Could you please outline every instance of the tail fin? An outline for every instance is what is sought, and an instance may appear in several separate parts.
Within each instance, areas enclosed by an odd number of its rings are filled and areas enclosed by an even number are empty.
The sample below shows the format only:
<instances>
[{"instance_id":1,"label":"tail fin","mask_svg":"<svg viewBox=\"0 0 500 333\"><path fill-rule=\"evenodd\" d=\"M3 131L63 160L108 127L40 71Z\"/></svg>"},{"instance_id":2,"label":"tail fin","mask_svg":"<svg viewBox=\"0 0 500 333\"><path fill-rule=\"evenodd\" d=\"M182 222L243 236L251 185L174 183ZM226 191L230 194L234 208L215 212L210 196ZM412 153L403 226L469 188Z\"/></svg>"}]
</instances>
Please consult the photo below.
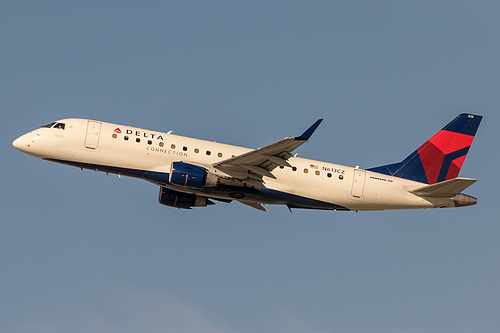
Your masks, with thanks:
<instances>
[{"instance_id":1,"label":"tail fin","mask_svg":"<svg viewBox=\"0 0 500 333\"><path fill-rule=\"evenodd\" d=\"M452 121L405 159L401 162L372 168L368 170L384 174L417 181L428 184L433 184L458 177L459 173L483 116L468 114L461 114Z\"/></svg>"}]
</instances>

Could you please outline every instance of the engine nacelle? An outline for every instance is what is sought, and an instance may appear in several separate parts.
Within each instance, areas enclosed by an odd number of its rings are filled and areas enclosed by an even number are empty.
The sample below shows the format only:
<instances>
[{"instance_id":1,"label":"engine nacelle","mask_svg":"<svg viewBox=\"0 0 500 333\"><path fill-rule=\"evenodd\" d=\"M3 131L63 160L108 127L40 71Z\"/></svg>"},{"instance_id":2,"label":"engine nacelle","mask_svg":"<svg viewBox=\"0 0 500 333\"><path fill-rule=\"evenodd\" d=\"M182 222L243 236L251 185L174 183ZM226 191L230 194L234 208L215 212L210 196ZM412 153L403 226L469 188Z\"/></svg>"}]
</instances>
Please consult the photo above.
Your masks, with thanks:
<instances>
[{"instance_id":1,"label":"engine nacelle","mask_svg":"<svg viewBox=\"0 0 500 333\"><path fill-rule=\"evenodd\" d=\"M193 207L204 207L215 204L206 197L199 196L175 191L162 187L160 187L159 199L159 203L167 206L179 208L184 209L189 209Z\"/></svg>"},{"instance_id":2,"label":"engine nacelle","mask_svg":"<svg viewBox=\"0 0 500 333\"><path fill-rule=\"evenodd\" d=\"M170 183L183 186L190 187L215 186L218 178L215 174L208 172L205 168L191 164L183 162L173 162L171 168L169 180Z\"/></svg>"}]
</instances>

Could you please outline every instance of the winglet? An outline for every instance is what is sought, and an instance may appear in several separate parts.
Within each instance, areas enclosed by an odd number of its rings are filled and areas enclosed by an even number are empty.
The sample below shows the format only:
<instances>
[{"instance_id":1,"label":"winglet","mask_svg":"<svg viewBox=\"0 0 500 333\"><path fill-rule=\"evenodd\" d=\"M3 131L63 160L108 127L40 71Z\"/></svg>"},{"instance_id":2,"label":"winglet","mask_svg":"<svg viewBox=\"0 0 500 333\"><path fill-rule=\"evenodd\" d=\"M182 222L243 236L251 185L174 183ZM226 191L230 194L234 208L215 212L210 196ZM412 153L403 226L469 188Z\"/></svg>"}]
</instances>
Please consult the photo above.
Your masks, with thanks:
<instances>
[{"instance_id":1,"label":"winglet","mask_svg":"<svg viewBox=\"0 0 500 333\"><path fill-rule=\"evenodd\" d=\"M299 136L294 138L294 139L299 140L305 140L307 141L312 135L317 128L323 120L324 119L319 119L303 133Z\"/></svg>"}]
</instances>

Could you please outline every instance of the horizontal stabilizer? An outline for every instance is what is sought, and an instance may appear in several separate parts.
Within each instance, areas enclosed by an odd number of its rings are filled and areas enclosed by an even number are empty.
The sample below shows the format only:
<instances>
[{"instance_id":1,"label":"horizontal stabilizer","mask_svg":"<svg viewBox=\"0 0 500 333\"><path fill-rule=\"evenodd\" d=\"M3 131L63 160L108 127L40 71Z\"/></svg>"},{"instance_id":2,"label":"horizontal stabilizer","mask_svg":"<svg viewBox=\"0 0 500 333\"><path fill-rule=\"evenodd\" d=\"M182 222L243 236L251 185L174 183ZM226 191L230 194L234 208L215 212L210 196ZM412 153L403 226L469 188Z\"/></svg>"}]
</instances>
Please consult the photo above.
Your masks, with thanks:
<instances>
[{"instance_id":1,"label":"horizontal stabilizer","mask_svg":"<svg viewBox=\"0 0 500 333\"><path fill-rule=\"evenodd\" d=\"M467 188L477 181L477 179L461 178L455 178L453 179L447 180L436 184L419 187L415 189L409 190L409 192L422 197L439 198L451 198L460 193Z\"/></svg>"}]
</instances>

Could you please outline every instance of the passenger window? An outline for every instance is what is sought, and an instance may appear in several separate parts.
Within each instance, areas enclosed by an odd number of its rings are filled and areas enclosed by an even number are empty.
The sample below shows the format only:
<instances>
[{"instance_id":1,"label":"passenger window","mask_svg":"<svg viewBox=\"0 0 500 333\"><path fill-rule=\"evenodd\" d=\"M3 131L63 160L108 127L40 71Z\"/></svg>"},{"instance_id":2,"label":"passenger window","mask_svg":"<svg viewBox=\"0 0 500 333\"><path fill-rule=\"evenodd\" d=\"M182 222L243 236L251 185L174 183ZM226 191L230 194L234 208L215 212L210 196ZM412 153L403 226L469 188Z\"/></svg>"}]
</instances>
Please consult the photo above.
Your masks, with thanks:
<instances>
[{"instance_id":1,"label":"passenger window","mask_svg":"<svg viewBox=\"0 0 500 333\"><path fill-rule=\"evenodd\" d=\"M141 139L140 138L136 138L136 142L139 143L140 143Z\"/></svg>"},{"instance_id":2,"label":"passenger window","mask_svg":"<svg viewBox=\"0 0 500 333\"><path fill-rule=\"evenodd\" d=\"M315 173L318 177L320 175L320 171L315 171Z\"/></svg>"},{"instance_id":3,"label":"passenger window","mask_svg":"<svg viewBox=\"0 0 500 333\"><path fill-rule=\"evenodd\" d=\"M218 157L223 157L223 154L219 152L218 155Z\"/></svg>"},{"instance_id":4,"label":"passenger window","mask_svg":"<svg viewBox=\"0 0 500 333\"><path fill-rule=\"evenodd\" d=\"M339 179L342 180L344 179L344 176L343 175L339 175Z\"/></svg>"},{"instance_id":5,"label":"passenger window","mask_svg":"<svg viewBox=\"0 0 500 333\"><path fill-rule=\"evenodd\" d=\"M127 140L130 138L128 136L124 136L124 140L128 141Z\"/></svg>"},{"instance_id":6,"label":"passenger window","mask_svg":"<svg viewBox=\"0 0 500 333\"><path fill-rule=\"evenodd\" d=\"M331 173L327 173L327 177L331 178L332 176L332 174Z\"/></svg>"},{"instance_id":7,"label":"passenger window","mask_svg":"<svg viewBox=\"0 0 500 333\"><path fill-rule=\"evenodd\" d=\"M147 142L149 146L150 145L152 144L152 140L148 140Z\"/></svg>"},{"instance_id":8,"label":"passenger window","mask_svg":"<svg viewBox=\"0 0 500 333\"><path fill-rule=\"evenodd\" d=\"M175 143L174 145L173 143L171 146L171 149L175 149L176 147Z\"/></svg>"},{"instance_id":9,"label":"passenger window","mask_svg":"<svg viewBox=\"0 0 500 333\"><path fill-rule=\"evenodd\" d=\"M112 137L116 139L117 138L117 134L113 133L115 134L112 134Z\"/></svg>"},{"instance_id":10,"label":"passenger window","mask_svg":"<svg viewBox=\"0 0 500 333\"><path fill-rule=\"evenodd\" d=\"M297 169L297 167L293 166L292 169L292 171L296 171Z\"/></svg>"},{"instance_id":11,"label":"passenger window","mask_svg":"<svg viewBox=\"0 0 500 333\"><path fill-rule=\"evenodd\" d=\"M183 151L187 151L188 149L185 145L183 148Z\"/></svg>"},{"instance_id":12,"label":"passenger window","mask_svg":"<svg viewBox=\"0 0 500 333\"><path fill-rule=\"evenodd\" d=\"M304 173L308 173L308 169L306 167L304 170Z\"/></svg>"},{"instance_id":13,"label":"passenger window","mask_svg":"<svg viewBox=\"0 0 500 333\"><path fill-rule=\"evenodd\" d=\"M211 152L210 151L206 151L206 155L211 155Z\"/></svg>"},{"instance_id":14,"label":"passenger window","mask_svg":"<svg viewBox=\"0 0 500 333\"><path fill-rule=\"evenodd\" d=\"M199 149L197 148L195 148L194 151L195 153L199 153Z\"/></svg>"},{"instance_id":15,"label":"passenger window","mask_svg":"<svg viewBox=\"0 0 500 333\"><path fill-rule=\"evenodd\" d=\"M159 146L162 147L164 147L164 143L163 142L159 142Z\"/></svg>"}]
</instances>

